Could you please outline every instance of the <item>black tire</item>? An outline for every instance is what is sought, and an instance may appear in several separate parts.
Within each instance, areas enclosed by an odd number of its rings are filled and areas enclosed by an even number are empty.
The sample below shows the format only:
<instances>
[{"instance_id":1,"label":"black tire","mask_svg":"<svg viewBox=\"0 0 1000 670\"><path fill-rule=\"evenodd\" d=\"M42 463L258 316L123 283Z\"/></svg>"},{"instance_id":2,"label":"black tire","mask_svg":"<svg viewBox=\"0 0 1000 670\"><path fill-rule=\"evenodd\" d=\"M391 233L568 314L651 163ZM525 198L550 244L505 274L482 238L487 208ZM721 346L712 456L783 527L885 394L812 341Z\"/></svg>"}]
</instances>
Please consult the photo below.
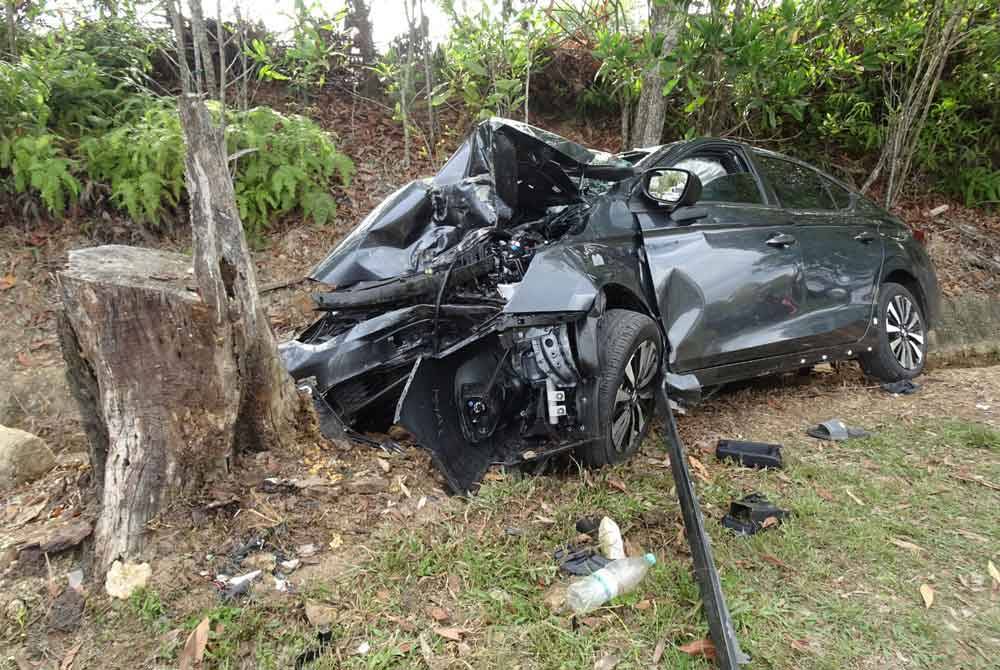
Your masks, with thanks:
<instances>
[{"instance_id":1,"label":"black tire","mask_svg":"<svg viewBox=\"0 0 1000 670\"><path fill-rule=\"evenodd\" d=\"M862 368L866 374L884 382L893 382L916 377L923 371L927 352L927 326L919 301L906 287L888 281L880 287L877 309L878 327L878 342L873 351L862 356L860 360Z\"/></svg>"},{"instance_id":2,"label":"black tire","mask_svg":"<svg viewBox=\"0 0 1000 670\"><path fill-rule=\"evenodd\" d=\"M637 452L648 431L655 409L655 388L659 375L659 364L663 349L659 330L655 321L641 313L615 309L605 312L598 337L598 350L602 352L603 361L597 389L597 407L600 438L578 448L577 456L587 466L598 467L626 460ZM628 412L626 434L621 433L626 411ZM620 389L629 396L627 402L617 396ZM630 380L637 377L638 389ZM651 360L649 346L654 347Z\"/></svg>"}]
</instances>

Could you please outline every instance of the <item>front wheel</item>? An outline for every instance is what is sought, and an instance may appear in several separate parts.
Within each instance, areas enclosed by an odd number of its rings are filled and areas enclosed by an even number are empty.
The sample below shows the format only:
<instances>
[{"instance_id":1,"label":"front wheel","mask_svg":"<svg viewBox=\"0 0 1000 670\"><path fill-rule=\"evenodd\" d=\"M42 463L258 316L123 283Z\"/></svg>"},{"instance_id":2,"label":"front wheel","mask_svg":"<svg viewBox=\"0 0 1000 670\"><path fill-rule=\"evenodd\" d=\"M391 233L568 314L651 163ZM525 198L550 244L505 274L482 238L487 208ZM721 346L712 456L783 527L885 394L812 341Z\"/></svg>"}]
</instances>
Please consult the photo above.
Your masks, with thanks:
<instances>
[{"instance_id":1,"label":"front wheel","mask_svg":"<svg viewBox=\"0 0 1000 670\"><path fill-rule=\"evenodd\" d=\"M603 362L598 385L597 403L599 438L578 448L577 455L588 466L597 467L626 460L637 452L647 433L655 411L655 386L658 375L662 346L660 332L655 321L645 315L636 312L615 309L605 312L599 336L599 350L603 352Z\"/></svg>"},{"instance_id":2,"label":"front wheel","mask_svg":"<svg viewBox=\"0 0 1000 670\"><path fill-rule=\"evenodd\" d=\"M861 366L867 374L885 382L894 382L915 377L921 373L925 364L927 349L927 327L919 302L905 286L889 282L881 286L877 309L878 325L878 344L874 350L861 358Z\"/></svg>"}]
</instances>

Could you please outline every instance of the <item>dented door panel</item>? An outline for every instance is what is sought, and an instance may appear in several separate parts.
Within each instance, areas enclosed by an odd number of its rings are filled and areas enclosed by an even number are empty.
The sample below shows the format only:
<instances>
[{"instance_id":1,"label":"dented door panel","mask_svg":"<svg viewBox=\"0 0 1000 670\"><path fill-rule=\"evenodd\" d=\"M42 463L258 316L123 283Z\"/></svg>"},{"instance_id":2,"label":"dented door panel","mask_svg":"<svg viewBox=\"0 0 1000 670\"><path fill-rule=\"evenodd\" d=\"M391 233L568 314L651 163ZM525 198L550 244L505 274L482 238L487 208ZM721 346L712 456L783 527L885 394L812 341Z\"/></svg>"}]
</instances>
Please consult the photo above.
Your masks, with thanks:
<instances>
[{"instance_id":1,"label":"dented door panel","mask_svg":"<svg viewBox=\"0 0 1000 670\"><path fill-rule=\"evenodd\" d=\"M712 207L707 222L681 227L656 214L638 213L651 277L670 347L669 363L673 372L685 372L707 367L791 353L802 348L801 309L804 293L801 254L797 245L774 246L767 243L777 236L792 234L792 227L783 221L779 210L761 208L743 208L739 222L725 219Z\"/></svg>"}]
</instances>

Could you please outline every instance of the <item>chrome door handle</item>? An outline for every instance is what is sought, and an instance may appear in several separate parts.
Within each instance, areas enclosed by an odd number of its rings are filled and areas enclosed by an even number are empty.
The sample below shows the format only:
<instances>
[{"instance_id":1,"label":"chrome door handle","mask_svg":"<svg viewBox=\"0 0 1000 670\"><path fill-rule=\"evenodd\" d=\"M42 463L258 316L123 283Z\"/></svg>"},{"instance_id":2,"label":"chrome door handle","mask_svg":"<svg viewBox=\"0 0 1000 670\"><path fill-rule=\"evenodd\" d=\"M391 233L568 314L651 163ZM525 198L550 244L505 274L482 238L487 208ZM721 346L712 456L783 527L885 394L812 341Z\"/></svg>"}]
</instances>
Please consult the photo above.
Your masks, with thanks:
<instances>
[{"instance_id":1,"label":"chrome door handle","mask_svg":"<svg viewBox=\"0 0 1000 670\"><path fill-rule=\"evenodd\" d=\"M796 239L791 235L783 233L773 236L765 242L770 246L782 248L787 247L795 243Z\"/></svg>"},{"instance_id":2,"label":"chrome door handle","mask_svg":"<svg viewBox=\"0 0 1000 670\"><path fill-rule=\"evenodd\" d=\"M854 236L854 240L858 241L865 244L869 243L875 240L876 236L870 232L865 231Z\"/></svg>"}]
</instances>

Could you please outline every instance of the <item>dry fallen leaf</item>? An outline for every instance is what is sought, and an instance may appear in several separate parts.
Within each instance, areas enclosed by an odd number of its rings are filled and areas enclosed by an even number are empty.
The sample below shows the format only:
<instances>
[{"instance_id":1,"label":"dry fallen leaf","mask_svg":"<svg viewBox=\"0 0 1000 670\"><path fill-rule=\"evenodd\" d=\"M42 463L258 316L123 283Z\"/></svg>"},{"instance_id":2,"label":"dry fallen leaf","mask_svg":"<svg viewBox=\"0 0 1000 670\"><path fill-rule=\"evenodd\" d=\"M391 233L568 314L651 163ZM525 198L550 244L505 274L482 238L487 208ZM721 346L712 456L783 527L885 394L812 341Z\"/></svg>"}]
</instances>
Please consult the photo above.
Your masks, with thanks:
<instances>
[{"instance_id":1,"label":"dry fallen leaf","mask_svg":"<svg viewBox=\"0 0 1000 670\"><path fill-rule=\"evenodd\" d=\"M930 608L934 601L934 590L930 585L925 583L921 585L919 589L925 605L925 608Z\"/></svg>"},{"instance_id":2,"label":"dry fallen leaf","mask_svg":"<svg viewBox=\"0 0 1000 670\"><path fill-rule=\"evenodd\" d=\"M594 663L593 670L611 670L617 666L621 659L616 655L605 655Z\"/></svg>"},{"instance_id":3,"label":"dry fallen leaf","mask_svg":"<svg viewBox=\"0 0 1000 670\"><path fill-rule=\"evenodd\" d=\"M709 472L705 465L699 460L693 456L688 455L688 459L691 466L696 477L707 483L711 482Z\"/></svg>"},{"instance_id":4,"label":"dry fallen leaf","mask_svg":"<svg viewBox=\"0 0 1000 670\"><path fill-rule=\"evenodd\" d=\"M662 638L657 644L654 650L652 660L652 664L654 667L657 666L665 651L667 640Z\"/></svg>"},{"instance_id":5,"label":"dry fallen leaf","mask_svg":"<svg viewBox=\"0 0 1000 670\"><path fill-rule=\"evenodd\" d=\"M773 565L777 567L791 572L796 571L790 566L773 555L767 554L763 554L761 557L764 561Z\"/></svg>"},{"instance_id":6,"label":"dry fallen leaf","mask_svg":"<svg viewBox=\"0 0 1000 670\"><path fill-rule=\"evenodd\" d=\"M708 637L700 640L695 640L679 647L679 650L687 654L694 656L702 655L709 659L714 659L716 655L716 651L713 643Z\"/></svg>"},{"instance_id":7,"label":"dry fallen leaf","mask_svg":"<svg viewBox=\"0 0 1000 670\"><path fill-rule=\"evenodd\" d=\"M627 486L619 479L609 477L606 481L608 486L621 492L626 494L629 492Z\"/></svg>"},{"instance_id":8,"label":"dry fallen leaf","mask_svg":"<svg viewBox=\"0 0 1000 670\"><path fill-rule=\"evenodd\" d=\"M634 605L635 609L642 611L648 610L652 605L651 601L648 599L643 599Z\"/></svg>"},{"instance_id":9,"label":"dry fallen leaf","mask_svg":"<svg viewBox=\"0 0 1000 670\"><path fill-rule=\"evenodd\" d=\"M459 642L462 640L463 636L467 635L469 631L465 629L456 627L436 627L432 631L439 636L452 641Z\"/></svg>"},{"instance_id":10,"label":"dry fallen leaf","mask_svg":"<svg viewBox=\"0 0 1000 670\"><path fill-rule=\"evenodd\" d=\"M813 643L809 638L802 638L800 639L793 639L790 643L791 646L798 651L809 653L816 653Z\"/></svg>"},{"instance_id":11,"label":"dry fallen leaf","mask_svg":"<svg viewBox=\"0 0 1000 670\"><path fill-rule=\"evenodd\" d=\"M1000 587L1000 571L994 563L989 559L987 566L988 572L993 579L995 586Z\"/></svg>"},{"instance_id":12,"label":"dry fallen leaf","mask_svg":"<svg viewBox=\"0 0 1000 670\"><path fill-rule=\"evenodd\" d=\"M444 622L448 620L450 615L444 608L438 607L432 607L428 609L429 616L438 622Z\"/></svg>"},{"instance_id":13,"label":"dry fallen leaf","mask_svg":"<svg viewBox=\"0 0 1000 670\"><path fill-rule=\"evenodd\" d=\"M907 541L894 538L890 538L890 542L896 546L901 548L910 550L916 552L923 551L923 548L917 545Z\"/></svg>"},{"instance_id":14,"label":"dry fallen leaf","mask_svg":"<svg viewBox=\"0 0 1000 670\"><path fill-rule=\"evenodd\" d=\"M60 670L70 670L79 651L83 644L83 640L80 640L66 653L60 665Z\"/></svg>"},{"instance_id":15,"label":"dry fallen leaf","mask_svg":"<svg viewBox=\"0 0 1000 670\"><path fill-rule=\"evenodd\" d=\"M420 646L421 655L428 667L434 667L433 662L434 656L425 632L421 632L418 637Z\"/></svg>"},{"instance_id":16,"label":"dry fallen leaf","mask_svg":"<svg viewBox=\"0 0 1000 670\"><path fill-rule=\"evenodd\" d=\"M186 643L179 656L179 666L180 670L192 670L197 667L200 667L207 644L210 625L209 617L205 617L191 633L187 639Z\"/></svg>"},{"instance_id":17,"label":"dry fallen leaf","mask_svg":"<svg viewBox=\"0 0 1000 670\"><path fill-rule=\"evenodd\" d=\"M10 290L9 289L16 285L17 281L16 277L11 274L7 274L0 278L0 291Z\"/></svg>"},{"instance_id":18,"label":"dry fallen leaf","mask_svg":"<svg viewBox=\"0 0 1000 670\"><path fill-rule=\"evenodd\" d=\"M774 516L769 516L763 521L761 525L762 529L765 529L773 526L777 526L780 522L778 518Z\"/></svg>"}]
</instances>

